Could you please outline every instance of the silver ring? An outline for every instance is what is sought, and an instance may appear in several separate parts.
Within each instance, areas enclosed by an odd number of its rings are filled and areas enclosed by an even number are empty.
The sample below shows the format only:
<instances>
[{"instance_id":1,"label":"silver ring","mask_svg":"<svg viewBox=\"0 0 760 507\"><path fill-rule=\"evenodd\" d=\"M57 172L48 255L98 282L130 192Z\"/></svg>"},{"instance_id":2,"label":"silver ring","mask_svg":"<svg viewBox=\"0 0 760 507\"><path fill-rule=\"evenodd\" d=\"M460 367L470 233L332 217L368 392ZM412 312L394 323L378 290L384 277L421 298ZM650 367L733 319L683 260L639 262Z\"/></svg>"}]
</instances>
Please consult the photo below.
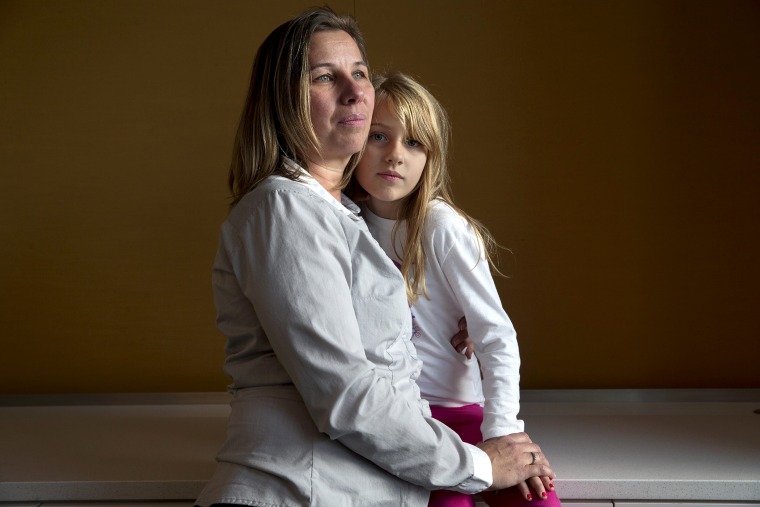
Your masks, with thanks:
<instances>
[{"instance_id":1,"label":"silver ring","mask_svg":"<svg viewBox=\"0 0 760 507\"><path fill-rule=\"evenodd\" d=\"M534 452L530 452L531 456L532 456L532 460L530 464L531 465L533 465L536 461L536 454Z\"/></svg>"}]
</instances>

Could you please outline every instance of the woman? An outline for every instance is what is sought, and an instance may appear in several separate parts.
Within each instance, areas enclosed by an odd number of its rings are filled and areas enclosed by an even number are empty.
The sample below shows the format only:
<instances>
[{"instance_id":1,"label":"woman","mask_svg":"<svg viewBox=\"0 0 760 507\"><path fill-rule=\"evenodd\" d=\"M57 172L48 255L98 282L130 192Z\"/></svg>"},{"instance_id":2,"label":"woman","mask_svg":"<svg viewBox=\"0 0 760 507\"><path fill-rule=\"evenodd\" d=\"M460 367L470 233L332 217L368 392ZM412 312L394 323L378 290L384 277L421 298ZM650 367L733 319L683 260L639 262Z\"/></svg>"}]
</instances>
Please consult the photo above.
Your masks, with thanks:
<instances>
[{"instance_id":1,"label":"woman","mask_svg":"<svg viewBox=\"0 0 760 507\"><path fill-rule=\"evenodd\" d=\"M531 476L551 473L538 447L525 436L483 442L480 449L463 443L454 432L430 418L414 381L420 368L410 341L411 319L401 275L371 237L355 206L340 193L367 138L374 98L362 36L354 22L327 9L313 9L278 27L263 43L256 56L248 95L237 136L230 178L234 206L223 225L213 275L218 328L227 336L225 371L232 379L233 396L227 440L218 454L218 468L197 502L201 507L220 503L254 505L413 505L425 506L430 489L450 488L471 493L510 486Z\"/></svg>"}]
</instances>

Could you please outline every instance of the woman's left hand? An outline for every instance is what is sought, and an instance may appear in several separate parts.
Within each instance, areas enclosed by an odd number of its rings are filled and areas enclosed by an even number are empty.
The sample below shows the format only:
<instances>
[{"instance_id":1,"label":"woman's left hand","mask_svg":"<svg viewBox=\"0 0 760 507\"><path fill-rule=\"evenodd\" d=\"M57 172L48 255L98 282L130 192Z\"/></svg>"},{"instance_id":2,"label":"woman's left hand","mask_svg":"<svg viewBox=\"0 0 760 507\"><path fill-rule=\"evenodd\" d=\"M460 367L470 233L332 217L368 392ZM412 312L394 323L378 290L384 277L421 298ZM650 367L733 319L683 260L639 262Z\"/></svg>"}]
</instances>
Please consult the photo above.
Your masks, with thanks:
<instances>
[{"instance_id":1,"label":"woman's left hand","mask_svg":"<svg viewBox=\"0 0 760 507\"><path fill-rule=\"evenodd\" d=\"M474 352L473 342L469 336L467 329L467 325L465 317L462 317L459 322L459 331L454 335L450 341L451 345L461 354L465 355L467 359L471 359Z\"/></svg>"}]
</instances>

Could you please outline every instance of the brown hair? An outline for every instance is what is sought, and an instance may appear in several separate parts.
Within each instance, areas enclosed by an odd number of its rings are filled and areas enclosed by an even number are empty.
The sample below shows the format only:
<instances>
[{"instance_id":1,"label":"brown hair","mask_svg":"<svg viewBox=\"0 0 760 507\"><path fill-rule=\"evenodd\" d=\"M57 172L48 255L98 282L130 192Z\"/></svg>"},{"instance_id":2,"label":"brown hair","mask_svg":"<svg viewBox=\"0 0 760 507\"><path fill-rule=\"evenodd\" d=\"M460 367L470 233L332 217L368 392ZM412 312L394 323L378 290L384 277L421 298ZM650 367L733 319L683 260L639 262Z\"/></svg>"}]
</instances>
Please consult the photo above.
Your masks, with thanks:
<instances>
[{"instance_id":1,"label":"brown hair","mask_svg":"<svg viewBox=\"0 0 760 507\"><path fill-rule=\"evenodd\" d=\"M247 193L272 173L298 180L298 171L283 165L283 157L288 157L305 168L306 153L320 149L310 116L309 76L308 55L312 35L319 31L344 31L354 39L366 63L367 57L363 36L355 20L349 16L339 15L328 7L309 9L273 30L259 47L254 61L249 88L235 139L228 180L233 206ZM344 179L348 179L359 158L356 154L350 159Z\"/></svg>"}]
</instances>

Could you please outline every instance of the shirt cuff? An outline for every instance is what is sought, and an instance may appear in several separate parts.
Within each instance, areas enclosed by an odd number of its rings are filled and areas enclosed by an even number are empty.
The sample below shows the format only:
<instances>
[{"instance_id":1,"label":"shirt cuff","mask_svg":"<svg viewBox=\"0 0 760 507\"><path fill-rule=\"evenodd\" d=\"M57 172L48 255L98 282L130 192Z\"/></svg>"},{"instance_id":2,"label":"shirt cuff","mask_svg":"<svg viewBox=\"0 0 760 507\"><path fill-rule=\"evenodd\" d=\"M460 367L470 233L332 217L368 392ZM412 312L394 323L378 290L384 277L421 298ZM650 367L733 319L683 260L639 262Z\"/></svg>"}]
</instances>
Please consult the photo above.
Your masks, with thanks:
<instances>
[{"instance_id":1,"label":"shirt cuff","mask_svg":"<svg viewBox=\"0 0 760 507\"><path fill-rule=\"evenodd\" d=\"M470 494L474 494L482 492L492 485L493 481L493 474L491 461L487 454L479 448L470 444L465 444L472 455L474 467L473 475L458 485L450 489L463 493Z\"/></svg>"}]
</instances>

